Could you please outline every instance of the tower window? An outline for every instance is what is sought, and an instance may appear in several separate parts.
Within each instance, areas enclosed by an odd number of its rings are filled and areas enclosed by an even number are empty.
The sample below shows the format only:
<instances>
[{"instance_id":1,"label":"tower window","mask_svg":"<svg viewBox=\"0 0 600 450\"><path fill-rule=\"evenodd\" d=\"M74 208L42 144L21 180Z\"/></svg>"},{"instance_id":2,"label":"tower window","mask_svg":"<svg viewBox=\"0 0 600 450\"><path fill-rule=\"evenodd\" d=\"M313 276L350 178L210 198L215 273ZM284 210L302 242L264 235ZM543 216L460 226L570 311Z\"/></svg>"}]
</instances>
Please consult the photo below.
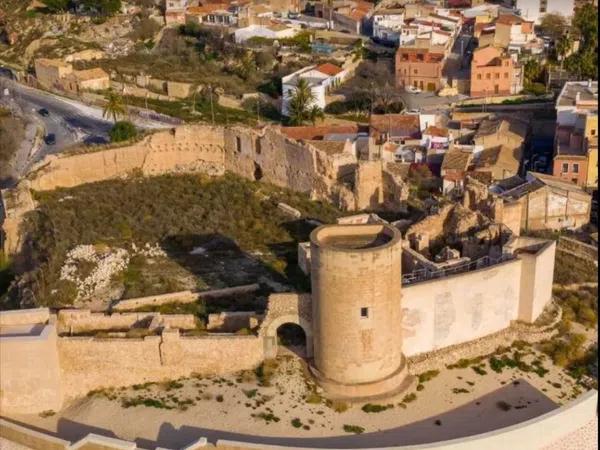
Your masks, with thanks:
<instances>
[{"instance_id":1,"label":"tower window","mask_svg":"<svg viewBox=\"0 0 600 450\"><path fill-rule=\"evenodd\" d=\"M360 310L361 318L368 318L369 316L369 308L367 307L362 307Z\"/></svg>"}]
</instances>

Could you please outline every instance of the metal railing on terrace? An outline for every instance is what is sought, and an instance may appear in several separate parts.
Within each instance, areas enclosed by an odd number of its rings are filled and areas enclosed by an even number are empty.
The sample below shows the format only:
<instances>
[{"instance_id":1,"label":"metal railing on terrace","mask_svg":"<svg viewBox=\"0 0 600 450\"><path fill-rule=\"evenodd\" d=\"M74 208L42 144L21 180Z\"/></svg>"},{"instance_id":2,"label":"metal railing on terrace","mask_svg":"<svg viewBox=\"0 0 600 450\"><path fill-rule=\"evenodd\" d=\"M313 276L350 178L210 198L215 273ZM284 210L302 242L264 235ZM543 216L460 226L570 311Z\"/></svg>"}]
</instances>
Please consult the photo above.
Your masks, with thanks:
<instances>
[{"instance_id":1,"label":"metal railing on terrace","mask_svg":"<svg viewBox=\"0 0 600 450\"><path fill-rule=\"evenodd\" d=\"M476 260L467 262L446 268L437 270L434 270L426 268L417 270L402 276L402 285L408 285L427 280L446 277L450 275L472 271L498 264L505 261L511 260L516 258L511 254L504 254L497 258L485 256Z\"/></svg>"}]
</instances>

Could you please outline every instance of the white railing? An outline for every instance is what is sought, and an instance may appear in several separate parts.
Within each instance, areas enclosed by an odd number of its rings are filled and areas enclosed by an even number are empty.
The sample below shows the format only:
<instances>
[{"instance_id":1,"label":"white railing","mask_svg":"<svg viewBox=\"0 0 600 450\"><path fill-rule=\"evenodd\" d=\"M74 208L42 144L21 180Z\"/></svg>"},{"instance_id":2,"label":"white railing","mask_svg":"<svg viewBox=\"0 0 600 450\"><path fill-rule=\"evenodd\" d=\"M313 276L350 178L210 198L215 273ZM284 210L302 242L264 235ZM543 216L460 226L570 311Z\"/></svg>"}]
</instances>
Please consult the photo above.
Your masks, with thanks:
<instances>
[{"instance_id":1,"label":"white railing","mask_svg":"<svg viewBox=\"0 0 600 450\"><path fill-rule=\"evenodd\" d=\"M408 285L427 280L446 277L447 276L460 273L476 270L494 265L514 258L513 254L504 254L497 258L492 258L488 256L485 256L476 260L459 264L446 268L436 270L428 268L420 269L414 271L408 274L402 276L402 285Z\"/></svg>"}]
</instances>

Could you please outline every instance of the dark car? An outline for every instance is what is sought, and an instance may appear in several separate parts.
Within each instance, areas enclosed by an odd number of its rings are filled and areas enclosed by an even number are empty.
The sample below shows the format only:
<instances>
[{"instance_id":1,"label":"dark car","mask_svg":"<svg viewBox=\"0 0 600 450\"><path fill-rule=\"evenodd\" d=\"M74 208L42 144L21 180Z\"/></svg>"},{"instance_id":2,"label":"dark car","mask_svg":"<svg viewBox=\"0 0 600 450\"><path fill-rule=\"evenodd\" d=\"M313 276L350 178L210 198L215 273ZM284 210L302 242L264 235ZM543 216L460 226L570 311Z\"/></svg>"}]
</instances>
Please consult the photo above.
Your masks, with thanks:
<instances>
[{"instance_id":1,"label":"dark car","mask_svg":"<svg viewBox=\"0 0 600 450\"><path fill-rule=\"evenodd\" d=\"M38 114L42 115L41 116L45 117L49 116L49 111L47 109L43 108L42 108L38 110Z\"/></svg>"},{"instance_id":2,"label":"dark car","mask_svg":"<svg viewBox=\"0 0 600 450\"><path fill-rule=\"evenodd\" d=\"M53 145L56 143L56 139L55 134L51 133L47 135L46 135L44 139L45 143L48 145Z\"/></svg>"}]
</instances>

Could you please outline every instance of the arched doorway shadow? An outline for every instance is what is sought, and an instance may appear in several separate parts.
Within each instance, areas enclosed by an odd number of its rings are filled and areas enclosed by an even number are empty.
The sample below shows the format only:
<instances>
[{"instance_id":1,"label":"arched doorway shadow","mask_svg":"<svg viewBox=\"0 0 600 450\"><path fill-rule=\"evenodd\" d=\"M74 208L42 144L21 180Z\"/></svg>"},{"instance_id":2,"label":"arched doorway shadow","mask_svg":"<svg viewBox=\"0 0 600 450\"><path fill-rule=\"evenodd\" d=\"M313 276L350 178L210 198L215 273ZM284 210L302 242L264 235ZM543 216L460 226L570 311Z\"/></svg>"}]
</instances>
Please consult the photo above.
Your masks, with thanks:
<instances>
[{"instance_id":1,"label":"arched doorway shadow","mask_svg":"<svg viewBox=\"0 0 600 450\"><path fill-rule=\"evenodd\" d=\"M294 314L284 315L278 317L267 325L263 335L265 340L265 357L270 358L274 358L278 355L280 338L283 338L283 341L294 342L294 335L296 340L303 337L304 342L302 358L310 359L313 355L313 344L310 323ZM290 325L294 325L302 330L303 336L299 333L297 329L290 328Z\"/></svg>"},{"instance_id":2,"label":"arched doorway shadow","mask_svg":"<svg viewBox=\"0 0 600 450\"><path fill-rule=\"evenodd\" d=\"M307 358L307 352L306 348L307 340L306 333L300 325L288 322L281 325L276 329L276 334L278 349L278 354L290 352L302 358Z\"/></svg>"}]
</instances>

